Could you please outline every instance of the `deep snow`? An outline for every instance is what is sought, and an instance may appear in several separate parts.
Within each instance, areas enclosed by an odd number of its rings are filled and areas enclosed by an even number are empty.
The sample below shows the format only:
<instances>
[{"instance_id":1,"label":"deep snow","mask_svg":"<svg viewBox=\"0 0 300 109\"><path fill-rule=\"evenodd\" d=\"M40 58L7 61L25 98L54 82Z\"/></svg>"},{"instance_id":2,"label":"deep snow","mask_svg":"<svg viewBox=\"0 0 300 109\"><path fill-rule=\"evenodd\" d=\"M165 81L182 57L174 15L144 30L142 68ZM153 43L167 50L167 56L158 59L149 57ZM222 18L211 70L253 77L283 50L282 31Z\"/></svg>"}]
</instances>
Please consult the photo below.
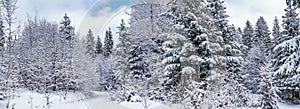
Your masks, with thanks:
<instances>
[{"instance_id":1,"label":"deep snow","mask_svg":"<svg viewBox=\"0 0 300 109\"><path fill-rule=\"evenodd\" d=\"M15 109L143 109L143 103L138 102L140 103L124 102L118 103L110 101L110 98L107 92L95 92L95 96L92 97L87 99L83 99L85 98L82 94L78 93L69 93L66 99L62 98L59 93L51 94L50 98L51 102L50 106L46 106L46 99L44 94L35 93L28 91L20 91L20 92L16 98L12 100L11 104L15 104ZM148 109L179 109L183 108L179 105L171 105L173 106L165 105L152 101L148 101L149 105ZM278 103L278 106L282 109L300 109L300 105L291 105L282 103ZM0 101L0 109L5 109L5 101Z\"/></svg>"}]
</instances>

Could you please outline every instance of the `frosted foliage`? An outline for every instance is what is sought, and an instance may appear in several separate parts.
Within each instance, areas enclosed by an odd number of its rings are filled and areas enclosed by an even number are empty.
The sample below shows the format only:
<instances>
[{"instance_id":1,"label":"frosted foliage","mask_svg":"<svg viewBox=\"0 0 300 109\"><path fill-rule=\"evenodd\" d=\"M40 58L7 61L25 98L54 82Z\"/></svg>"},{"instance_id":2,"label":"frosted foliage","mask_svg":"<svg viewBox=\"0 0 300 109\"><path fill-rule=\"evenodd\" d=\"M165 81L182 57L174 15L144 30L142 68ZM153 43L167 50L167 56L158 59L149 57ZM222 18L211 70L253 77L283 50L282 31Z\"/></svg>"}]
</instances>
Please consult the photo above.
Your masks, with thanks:
<instances>
[{"instance_id":1,"label":"frosted foliage","mask_svg":"<svg viewBox=\"0 0 300 109\"><path fill-rule=\"evenodd\" d=\"M185 105L184 109L196 109L203 108L203 99L204 95L206 92L206 91L202 89L204 85L204 83L200 82L201 83L194 81L190 81L189 85L188 86L186 93L185 91L186 95L185 93L187 99L183 100L186 102Z\"/></svg>"},{"instance_id":2,"label":"frosted foliage","mask_svg":"<svg viewBox=\"0 0 300 109\"><path fill-rule=\"evenodd\" d=\"M195 74L196 72L196 70L194 68L190 67L184 67L181 72L184 74Z\"/></svg>"},{"instance_id":3,"label":"frosted foliage","mask_svg":"<svg viewBox=\"0 0 300 109\"><path fill-rule=\"evenodd\" d=\"M74 66L74 70L76 73L76 77L79 89L84 92L85 95L89 97L92 92L92 90L96 90L98 87L98 83L99 79L96 73L96 66L95 66L93 57L89 54L85 52L88 48L86 48L86 44L85 40L78 40L74 48L74 60L73 58Z\"/></svg>"},{"instance_id":4,"label":"frosted foliage","mask_svg":"<svg viewBox=\"0 0 300 109\"><path fill-rule=\"evenodd\" d=\"M298 36L286 41L285 41L278 45L274 48L274 51L285 50L285 52L289 52L290 54L287 56L279 60L284 63L283 65L279 67L279 68L275 73L275 75L288 75L293 76L291 75L299 74L300 72L297 71L298 62L300 58L299 48L299 44L300 36Z\"/></svg>"}]
</instances>

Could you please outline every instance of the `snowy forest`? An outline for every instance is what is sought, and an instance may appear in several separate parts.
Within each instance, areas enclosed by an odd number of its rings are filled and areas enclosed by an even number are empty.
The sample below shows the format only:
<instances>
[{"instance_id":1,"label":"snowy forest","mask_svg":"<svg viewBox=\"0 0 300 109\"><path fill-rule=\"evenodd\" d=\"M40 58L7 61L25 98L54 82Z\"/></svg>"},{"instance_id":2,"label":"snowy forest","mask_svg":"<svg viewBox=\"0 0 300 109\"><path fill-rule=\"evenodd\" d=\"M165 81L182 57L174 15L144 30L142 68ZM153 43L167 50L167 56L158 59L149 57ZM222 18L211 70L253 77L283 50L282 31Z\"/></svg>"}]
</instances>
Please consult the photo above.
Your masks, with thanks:
<instances>
[{"instance_id":1,"label":"snowy forest","mask_svg":"<svg viewBox=\"0 0 300 109\"><path fill-rule=\"evenodd\" d=\"M104 40L90 29L85 35L74 32L76 27L72 25L72 18L66 14L61 17L61 21L54 22L35 16L28 18L25 24L16 23L15 12L18 8L17 4L18 0L0 0L0 109L18 109L13 101L20 96L20 90L26 90L43 95L46 107L32 107L27 109L42 109L47 108L51 109L53 94L59 95L60 99L68 99L69 94L79 93L83 94L85 99L93 97L96 91L108 93L110 101L118 103L125 102L141 103L145 109L151 106L151 100L165 105L177 104L181 105L170 109L238 109L242 108L249 109L279 109L278 102L294 105L300 105L300 20L298 16L300 7L300 0L286 0L286 7L283 11L285 15L274 17L274 21L267 22L263 16L257 18L257 22L251 22L245 18L245 27L236 27L228 21L229 17L226 12L225 0L141 0L130 7L129 19L119 19L122 23L117 25L118 31L107 28ZM273 27L268 27L268 23L272 23ZM113 32L118 34L114 39ZM278 21L278 17L282 17L282 21Z\"/></svg>"}]
</instances>

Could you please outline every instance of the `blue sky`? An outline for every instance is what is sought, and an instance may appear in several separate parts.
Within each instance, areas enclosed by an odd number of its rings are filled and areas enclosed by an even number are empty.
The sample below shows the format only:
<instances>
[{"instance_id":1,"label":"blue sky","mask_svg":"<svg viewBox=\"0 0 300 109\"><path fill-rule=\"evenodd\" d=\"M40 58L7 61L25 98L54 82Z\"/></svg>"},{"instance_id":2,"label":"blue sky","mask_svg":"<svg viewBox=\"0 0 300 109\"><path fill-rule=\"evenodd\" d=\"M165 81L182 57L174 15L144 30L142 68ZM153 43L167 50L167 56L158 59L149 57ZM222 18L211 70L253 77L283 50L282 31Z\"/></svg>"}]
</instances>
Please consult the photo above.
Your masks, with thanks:
<instances>
[{"instance_id":1,"label":"blue sky","mask_svg":"<svg viewBox=\"0 0 300 109\"><path fill-rule=\"evenodd\" d=\"M97 12L102 10L106 7L111 7L112 11L116 11L116 10L120 8L118 7L125 6L129 6L131 4L132 0L109 0L108 2L102 3L95 3L93 7L90 11L92 16L100 16L96 14L98 13ZM91 8L92 5L88 4L84 5L89 8ZM89 0L91 1L93 0Z\"/></svg>"},{"instance_id":2,"label":"blue sky","mask_svg":"<svg viewBox=\"0 0 300 109\"><path fill-rule=\"evenodd\" d=\"M128 19L128 16L123 12L128 11L128 7L129 7L133 0L19 0L19 8L17 13L17 17L21 23L27 19L28 14L32 16L36 14L41 17L53 21L59 22L63 18L64 13L68 13L72 21L72 23L80 34L85 35L88 29L92 29L95 35L105 31L108 27L112 27L114 31L117 24L118 26L121 18ZM261 15L265 18L268 23L270 28L272 27L273 20L276 15L281 20L281 16L285 14L283 10L285 7L285 0L225 0L227 8L227 14L230 15L229 22L235 25L243 28L245 24L246 20L250 20L254 26L257 20Z\"/></svg>"}]
</instances>

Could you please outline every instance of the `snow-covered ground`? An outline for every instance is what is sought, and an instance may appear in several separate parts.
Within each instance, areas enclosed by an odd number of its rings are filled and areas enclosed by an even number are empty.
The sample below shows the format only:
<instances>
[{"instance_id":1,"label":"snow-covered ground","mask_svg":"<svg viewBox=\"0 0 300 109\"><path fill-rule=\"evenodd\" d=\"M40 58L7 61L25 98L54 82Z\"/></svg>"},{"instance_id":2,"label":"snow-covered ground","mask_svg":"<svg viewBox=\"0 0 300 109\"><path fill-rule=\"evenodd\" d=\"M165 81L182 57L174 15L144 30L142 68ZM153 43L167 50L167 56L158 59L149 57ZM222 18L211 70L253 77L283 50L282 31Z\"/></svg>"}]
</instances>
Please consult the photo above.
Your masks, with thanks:
<instances>
[{"instance_id":1,"label":"snow-covered ground","mask_svg":"<svg viewBox=\"0 0 300 109\"><path fill-rule=\"evenodd\" d=\"M28 91L24 91L18 95L20 96L18 97L17 97L13 100L12 100L11 104L14 104L15 109L144 109L143 103L139 103L125 102L118 103L110 101L109 96L106 92L95 92L95 96L91 98L87 99L82 99L84 98L82 94L78 93L69 93L66 99L60 98L62 97L58 94L51 94L50 98L51 102L50 106L46 106L46 99L44 94L35 93ZM149 107L146 109L179 109L182 107L178 106L170 106L159 103L152 101L148 101ZM278 106L282 109L300 109L300 105L290 105L282 103L278 103ZM0 101L0 109L5 109L5 101Z\"/></svg>"},{"instance_id":2,"label":"snow-covered ground","mask_svg":"<svg viewBox=\"0 0 300 109\"><path fill-rule=\"evenodd\" d=\"M278 102L277 105L278 105L280 109L300 109L300 105L294 105L286 104Z\"/></svg>"},{"instance_id":3,"label":"snow-covered ground","mask_svg":"<svg viewBox=\"0 0 300 109\"><path fill-rule=\"evenodd\" d=\"M59 94L51 94L50 97L50 102L51 102L49 106L45 105L47 104L45 95L43 94L35 93L28 91L22 91L24 92L20 93L18 97L16 97L12 100L10 104L13 105L15 109L46 109L44 108L53 109L89 109L83 100L83 96L81 94L77 93L69 93L66 98L67 99L63 99ZM6 101L0 101L0 109L5 109L5 107Z\"/></svg>"},{"instance_id":4,"label":"snow-covered ground","mask_svg":"<svg viewBox=\"0 0 300 109\"><path fill-rule=\"evenodd\" d=\"M46 99L44 94L35 93L28 91L24 91L18 95L20 96L18 97L14 97L16 98L12 100L11 104L14 104L15 109L143 109L143 104L141 103L135 103L123 102L118 104L118 103L110 101L109 95L105 92L95 92L95 96L92 97L88 99L83 100L84 96L82 94L78 93L69 93L65 100L58 94L51 94L50 99L51 103L50 106L45 105L47 104ZM156 102L150 101L150 104L148 109L173 109L168 106ZM5 107L6 101L0 101L0 109L5 109Z\"/></svg>"}]
</instances>

